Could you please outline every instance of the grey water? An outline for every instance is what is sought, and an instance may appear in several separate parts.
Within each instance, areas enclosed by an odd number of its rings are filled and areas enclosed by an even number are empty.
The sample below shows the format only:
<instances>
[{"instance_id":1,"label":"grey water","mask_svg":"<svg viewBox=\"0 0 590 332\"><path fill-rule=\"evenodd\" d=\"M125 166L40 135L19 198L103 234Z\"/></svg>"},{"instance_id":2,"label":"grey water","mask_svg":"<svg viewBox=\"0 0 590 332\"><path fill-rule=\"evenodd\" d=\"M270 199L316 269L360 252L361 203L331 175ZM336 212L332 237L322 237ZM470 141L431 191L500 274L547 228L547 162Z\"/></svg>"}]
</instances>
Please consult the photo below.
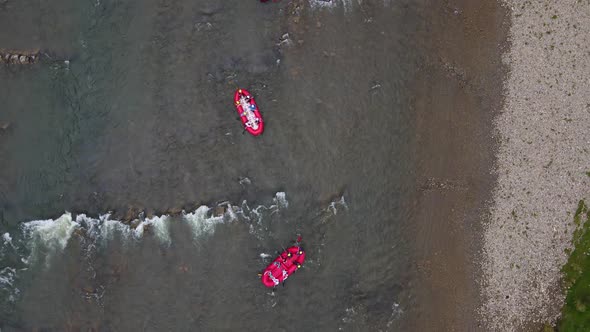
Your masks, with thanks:
<instances>
[{"instance_id":1,"label":"grey water","mask_svg":"<svg viewBox=\"0 0 590 332\"><path fill-rule=\"evenodd\" d=\"M10 125L0 133L0 233L4 234L0 256L0 328L4 331L137 331L300 330L397 331L404 326L405 313L413 307L410 234L411 198L414 193L415 133L410 88L421 56L427 6L419 1L285 1L263 4L258 1L168 0L61 0L49 2L0 0L0 49L41 49L45 54L41 62L30 66L0 65L0 121ZM297 233L302 235L309 262L274 294L263 287L256 275ZM266 123L263 137L244 135L232 103L233 91L240 86L253 92ZM219 206L225 207L225 214L215 214ZM130 224L117 221L138 219Z\"/></svg>"}]
</instances>

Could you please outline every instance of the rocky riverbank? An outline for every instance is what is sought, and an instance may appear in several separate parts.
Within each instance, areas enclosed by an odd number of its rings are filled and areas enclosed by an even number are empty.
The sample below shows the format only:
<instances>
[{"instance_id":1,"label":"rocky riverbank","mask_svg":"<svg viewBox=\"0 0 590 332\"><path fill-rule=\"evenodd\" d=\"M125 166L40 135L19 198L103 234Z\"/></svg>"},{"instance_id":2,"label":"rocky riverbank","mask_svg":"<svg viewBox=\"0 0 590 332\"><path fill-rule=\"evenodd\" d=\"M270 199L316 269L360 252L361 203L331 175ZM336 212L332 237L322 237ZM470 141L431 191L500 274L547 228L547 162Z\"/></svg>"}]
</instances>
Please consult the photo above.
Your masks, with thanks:
<instances>
[{"instance_id":1,"label":"rocky riverbank","mask_svg":"<svg viewBox=\"0 0 590 332\"><path fill-rule=\"evenodd\" d=\"M498 178L492 203L491 214L484 235L484 253L482 294L485 300L481 311L491 331L537 331L543 323L556 321L565 297L560 285L561 268L567 260L566 249L570 247L574 227L572 214L579 200L590 197L590 178L585 174L590 168L590 59L590 3L582 1L545 3L516 0L506 0L505 5L511 10L512 24L510 31L511 48L505 55L505 62L510 66L510 73L505 85L505 104L502 112L495 121L500 143L496 170Z\"/></svg>"}]
</instances>

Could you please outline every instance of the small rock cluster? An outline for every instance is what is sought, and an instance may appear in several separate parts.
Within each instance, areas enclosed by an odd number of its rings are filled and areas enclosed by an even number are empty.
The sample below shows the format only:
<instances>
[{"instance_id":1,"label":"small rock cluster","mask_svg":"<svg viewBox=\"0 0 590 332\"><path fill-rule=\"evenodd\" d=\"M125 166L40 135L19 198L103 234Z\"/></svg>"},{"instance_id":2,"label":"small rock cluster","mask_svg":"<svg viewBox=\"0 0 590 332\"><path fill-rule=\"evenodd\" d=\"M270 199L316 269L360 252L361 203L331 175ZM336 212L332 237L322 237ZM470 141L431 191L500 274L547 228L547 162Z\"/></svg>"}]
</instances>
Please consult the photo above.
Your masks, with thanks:
<instances>
[{"instance_id":1,"label":"small rock cluster","mask_svg":"<svg viewBox=\"0 0 590 332\"><path fill-rule=\"evenodd\" d=\"M18 64L23 65L36 63L39 58L38 52L33 52L11 51L13 52L7 51L0 51L0 63L13 64Z\"/></svg>"}]
</instances>

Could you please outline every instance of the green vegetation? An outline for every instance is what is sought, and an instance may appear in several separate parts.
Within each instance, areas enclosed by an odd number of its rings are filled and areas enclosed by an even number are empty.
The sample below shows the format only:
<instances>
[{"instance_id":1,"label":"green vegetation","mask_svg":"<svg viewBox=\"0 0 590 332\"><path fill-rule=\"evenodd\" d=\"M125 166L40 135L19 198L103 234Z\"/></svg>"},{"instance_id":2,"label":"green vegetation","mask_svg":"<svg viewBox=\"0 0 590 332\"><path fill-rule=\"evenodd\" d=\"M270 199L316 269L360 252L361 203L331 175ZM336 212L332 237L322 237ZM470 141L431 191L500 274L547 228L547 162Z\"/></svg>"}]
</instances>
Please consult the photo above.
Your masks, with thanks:
<instances>
[{"instance_id":1,"label":"green vegetation","mask_svg":"<svg viewBox=\"0 0 590 332\"><path fill-rule=\"evenodd\" d=\"M555 330L553 326L549 323L545 323L542 328L541 332L555 332Z\"/></svg>"},{"instance_id":2,"label":"green vegetation","mask_svg":"<svg viewBox=\"0 0 590 332\"><path fill-rule=\"evenodd\" d=\"M567 291L566 302L562 310L562 318L558 325L558 330L563 332L576 331L590 331L590 211L584 201L581 199L574 217L574 221L576 228L573 238L573 245L574 249L567 263L562 269L564 276L564 286Z\"/></svg>"}]
</instances>

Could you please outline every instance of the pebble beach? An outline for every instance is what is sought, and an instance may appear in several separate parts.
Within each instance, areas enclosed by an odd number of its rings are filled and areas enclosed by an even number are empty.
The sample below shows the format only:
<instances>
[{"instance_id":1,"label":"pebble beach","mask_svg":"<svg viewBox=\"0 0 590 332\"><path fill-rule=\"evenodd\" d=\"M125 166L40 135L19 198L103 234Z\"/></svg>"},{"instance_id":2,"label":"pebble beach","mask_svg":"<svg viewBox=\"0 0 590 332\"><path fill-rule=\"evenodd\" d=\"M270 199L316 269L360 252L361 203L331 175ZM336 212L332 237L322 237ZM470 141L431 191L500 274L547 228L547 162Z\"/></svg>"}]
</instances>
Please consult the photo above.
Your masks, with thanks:
<instances>
[{"instance_id":1,"label":"pebble beach","mask_svg":"<svg viewBox=\"0 0 590 332\"><path fill-rule=\"evenodd\" d=\"M495 170L497 181L484 234L481 290L484 301L480 312L491 331L537 331L544 323L553 323L558 317L566 294L560 285L561 268L567 260L566 248L571 247L572 232L576 229L572 219L579 200L590 198L590 128L590 1L504 1L510 12L512 22L509 33L510 49L504 54L504 61L509 70L504 87L505 100L503 109L495 119L496 133L499 145Z\"/></svg>"}]
</instances>

